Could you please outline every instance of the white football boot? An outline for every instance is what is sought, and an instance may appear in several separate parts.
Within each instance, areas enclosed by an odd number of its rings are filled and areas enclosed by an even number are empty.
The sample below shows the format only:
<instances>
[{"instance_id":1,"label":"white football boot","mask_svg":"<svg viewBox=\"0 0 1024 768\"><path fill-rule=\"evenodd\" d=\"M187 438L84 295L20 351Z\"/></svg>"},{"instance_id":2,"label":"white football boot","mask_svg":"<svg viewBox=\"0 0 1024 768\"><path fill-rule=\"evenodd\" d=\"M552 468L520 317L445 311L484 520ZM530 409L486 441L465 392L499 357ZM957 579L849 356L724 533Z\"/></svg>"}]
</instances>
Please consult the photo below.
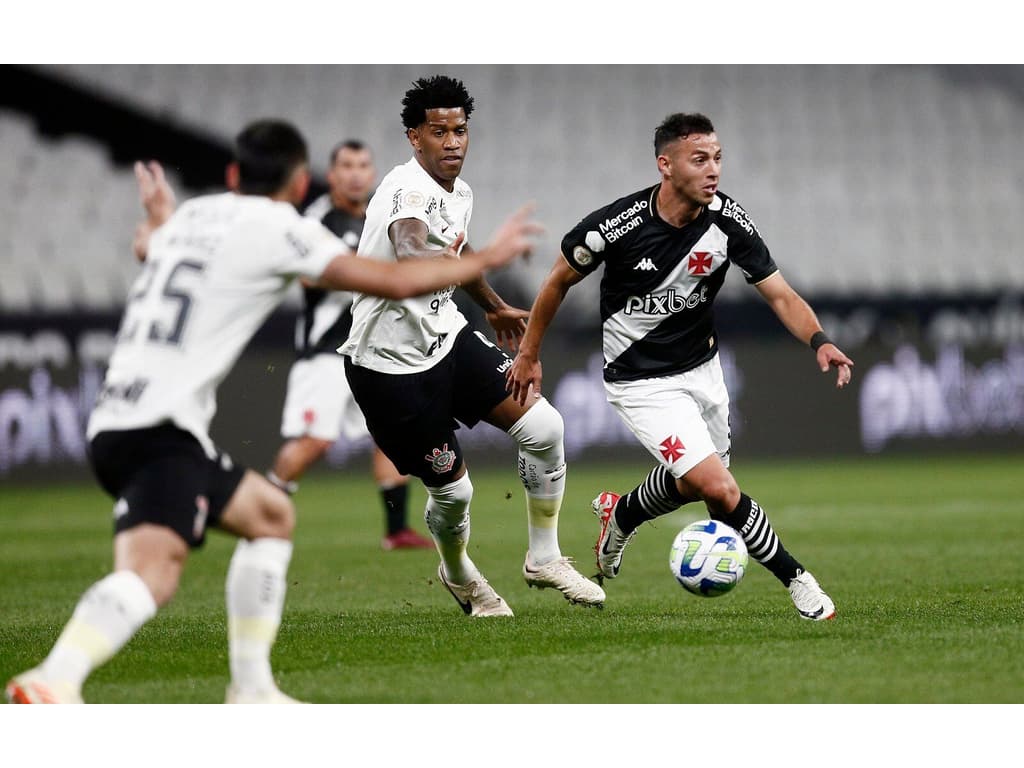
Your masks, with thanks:
<instances>
[{"instance_id":1,"label":"white football boot","mask_svg":"<svg viewBox=\"0 0 1024 768\"><path fill-rule=\"evenodd\" d=\"M605 594L602 588L585 577L574 568L570 558L562 557L543 565L536 566L531 563L528 552L523 568L523 576L528 586L542 590L549 587L559 590L570 603L587 605L602 608L605 600Z\"/></svg>"},{"instance_id":2,"label":"white football boot","mask_svg":"<svg viewBox=\"0 0 1024 768\"><path fill-rule=\"evenodd\" d=\"M240 692L233 685L229 685L226 694L225 704L261 704L288 705L305 703L288 696L275 687L269 690L257 692Z\"/></svg>"},{"instance_id":3,"label":"white football boot","mask_svg":"<svg viewBox=\"0 0 1024 768\"><path fill-rule=\"evenodd\" d=\"M592 501L592 508L601 523L601 530L594 548L600 578L614 578L618 575L624 549L636 533L636 529L627 535L622 532L614 519L614 509L621 496L612 492L604 491Z\"/></svg>"},{"instance_id":4,"label":"white football boot","mask_svg":"<svg viewBox=\"0 0 1024 768\"><path fill-rule=\"evenodd\" d=\"M836 614L835 606L832 600L821 588L813 575L805 571L801 571L790 583L788 588L793 601L802 618L809 620L820 621L833 619Z\"/></svg>"},{"instance_id":5,"label":"white football boot","mask_svg":"<svg viewBox=\"0 0 1024 768\"><path fill-rule=\"evenodd\" d=\"M442 563L438 567L438 577L459 604L465 614L475 617L514 616L511 609L502 597L492 588L487 580L481 576L463 585L452 583L446 577Z\"/></svg>"},{"instance_id":6,"label":"white football boot","mask_svg":"<svg viewBox=\"0 0 1024 768\"><path fill-rule=\"evenodd\" d=\"M82 704L83 700L79 691L69 683L50 680L44 676L38 667L13 677L6 685L6 697L9 703L18 704Z\"/></svg>"}]
</instances>

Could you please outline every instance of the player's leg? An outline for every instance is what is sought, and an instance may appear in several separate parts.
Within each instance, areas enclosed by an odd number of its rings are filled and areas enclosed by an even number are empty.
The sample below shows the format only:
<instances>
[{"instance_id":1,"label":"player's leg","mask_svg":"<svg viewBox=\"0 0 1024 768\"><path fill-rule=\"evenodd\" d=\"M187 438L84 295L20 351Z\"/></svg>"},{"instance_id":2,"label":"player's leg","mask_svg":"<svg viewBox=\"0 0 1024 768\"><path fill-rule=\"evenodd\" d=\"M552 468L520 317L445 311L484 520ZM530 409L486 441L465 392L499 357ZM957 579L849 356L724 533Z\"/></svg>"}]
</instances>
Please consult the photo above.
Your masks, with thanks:
<instances>
[{"instance_id":1,"label":"player's leg","mask_svg":"<svg viewBox=\"0 0 1024 768\"><path fill-rule=\"evenodd\" d=\"M455 433L451 410L452 361L449 356L426 372L392 376L349 364L346 368L350 385L376 443L402 474L416 476L423 482L427 493L425 520L440 557L439 578L467 614L475 616L513 615L507 604L490 586L468 554L470 531L470 510L473 488Z\"/></svg>"},{"instance_id":2,"label":"player's leg","mask_svg":"<svg viewBox=\"0 0 1024 768\"><path fill-rule=\"evenodd\" d=\"M294 507L286 494L258 474L247 470L235 489L230 493L216 522L217 527L239 537L228 571L226 583L226 601L228 621L229 659L231 678L227 699L229 703L290 703L294 701L280 693L272 675L270 656L281 620L287 584L286 577L292 553L292 535L295 522Z\"/></svg>"},{"instance_id":3,"label":"player's leg","mask_svg":"<svg viewBox=\"0 0 1024 768\"><path fill-rule=\"evenodd\" d=\"M605 598L603 590L576 570L569 559L561 554L558 538L558 521L565 489L566 465L564 446L564 422L558 411L543 397L533 398L524 406L509 395L506 389L504 372L511 363L510 358L481 334L466 328L458 337L452 354L457 356L455 388L456 418L471 427L481 419L506 432L518 445L518 473L525 492L528 536L528 547L522 574L530 587L558 589L570 602L588 605L603 605Z\"/></svg>"},{"instance_id":4,"label":"player's leg","mask_svg":"<svg viewBox=\"0 0 1024 768\"><path fill-rule=\"evenodd\" d=\"M380 448L374 445L372 459L372 470L380 495L384 510L386 531L382 543L382 548L386 551L401 549L434 549L434 543L411 528L408 519L408 489L409 477L398 471L394 464Z\"/></svg>"},{"instance_id":5,"label":"player's leg","mask_svg":"<svg viewBox=\"0 0 1024 768\"><path fill-rule=\"evenodd\" d=\"M696 371L691 391L702 407L703 416L717 453L676 478L680 493L687 496L699 495L705 502L712 517L729 525L740 533L751 556L768 570L787 588L801 616L808 619L822 620L834 617L836 608L829 596L821 589L816 580L784 546L761 505L741 490L728 469L730 460L729 398L717 357Z\"/></svg>"},{"instance_id":6,"label":"player's leg","mask_svg":"<svg viewBox=\"0 0 1024 768\"><path fill-rule=\"evenodd\" d=\"M208 511L203 481L206 458L194 437L166 424L152 429L97 434L90 447L90 459L101 484L115 499L114 572L92 585L83 595L52 650L40 666L15 678L7 686L8 699L24 703L81 701L81 688L90 673L115 655L176 591L189 548L202 545Z\"/></svg>"},{"instance_id":7,"label":"player's leg","mask_svg":"<svg viewBox=\"0 0 1024 768\"><path fill-rule=\"evenodd\" d=\"M298 482L308 469L323 457L339 436L348 388L344 372L344 359L337 355L317 355L311 358L296 360L289 372L285 401L282 411L281 434L285 440L275 458L271 469L267 473L267 479L290 495L298 490Z\"/></svg>"},{"instance_id":8,"label":"player's leg","mask_svg":"<svg viewBox=\"0 0 1024 768\"><path fill-rule=\"evenodd\" d=\"M700 499L695 494L681 492L675 478L718 450L702 417L701 407L688 390L689 373L668 377L630 382L606 382L607 399L639 441L657 461L656 465L636 487L623 495L607 490L599 493L591 505L602 526L594 549L599 573L604 579L618 576L624 551L642 523L673 511L682 505Z\"/></svg>"}]
</instances>

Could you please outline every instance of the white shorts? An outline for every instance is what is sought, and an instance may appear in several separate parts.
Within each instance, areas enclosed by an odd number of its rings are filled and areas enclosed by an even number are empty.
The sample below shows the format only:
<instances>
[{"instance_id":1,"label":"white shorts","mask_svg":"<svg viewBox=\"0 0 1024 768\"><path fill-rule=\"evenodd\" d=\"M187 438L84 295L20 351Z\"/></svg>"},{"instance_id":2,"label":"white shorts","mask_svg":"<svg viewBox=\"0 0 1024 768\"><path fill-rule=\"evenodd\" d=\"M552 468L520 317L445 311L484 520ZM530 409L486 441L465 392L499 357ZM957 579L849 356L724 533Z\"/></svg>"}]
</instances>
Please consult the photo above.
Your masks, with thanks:
<instances>
[{"instance_id":1,"label":"white shorts","mask_svg":"<svg viewBox=\"0 0 1024 768\"><path fill-rule=\"evenodd\" d=\"M728 393L717 354L711 360L687 372L664 377L622 382L604 382L608 401L618 412L629 428L647 450L676 477L680 477L713 453L717 453L725 465L729 465L730 438Z\"/></svg>"},{"instance_id":2,"label":"white shorts","mask_svg":"<svg viewBox=\"0 0 1024 768\"><path fill-rule=\"evenodd\" d=\"M352 394L345 373L344 357L337 354L319 354L310 358L297 360L290 370L282 418L281 435L287 439L308 436L332 442L343 436L351 442L369 435L365 420Z\"/></svg>"}]
</instances>

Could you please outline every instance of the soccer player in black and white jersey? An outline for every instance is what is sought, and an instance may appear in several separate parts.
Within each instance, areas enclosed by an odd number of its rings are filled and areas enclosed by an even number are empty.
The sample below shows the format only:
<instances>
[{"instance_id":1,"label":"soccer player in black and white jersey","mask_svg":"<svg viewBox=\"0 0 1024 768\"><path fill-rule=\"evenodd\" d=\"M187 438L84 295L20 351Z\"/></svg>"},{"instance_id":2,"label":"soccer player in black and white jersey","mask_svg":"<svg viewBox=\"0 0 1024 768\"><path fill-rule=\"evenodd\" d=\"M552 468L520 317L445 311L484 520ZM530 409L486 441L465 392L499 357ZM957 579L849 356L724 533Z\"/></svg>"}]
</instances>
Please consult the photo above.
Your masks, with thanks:
<instances>
[{"instance_id":1,"label":"soccer player in black and white jersey","mask_svg":"<svg viewBox=\"0 0 1024 768\"><path fill-rule=\"evenodd\" d=\"M287 440L278 451L268 478L288 492L294 493L303 474L325 454L340 436L352 441L368 435L364 418L353 398L345 375L344 360L336 350L347 338L352 322L352 292L328 291L315 285L303 283L303 312L296 330L297 359L290 370L282 416L281 435ZM358 140L350 139L340 143L332 150L327 175L328 191L311 203L304 215L318 220L354 251L358 246L364 223L367 205L373 190L376 171L370 147ZM400 473L382 451L374 445L371 468L385 509L385 532L381 547L386 550L426 548L433 549L433 542L411 528L408 523L408 477Z\"/></svg>"},{"instance_id":2,"label":"soccer player in black and white jersey","mask_svg":"<svg viewBox=\"0 0 1024 768\"><path fill-rule=\"evenodd\" d=\"M278 689L271 674L270 655L282 614L295 514L290 498L261 475L236 465L215 447L208 430L216 409L216 390L262 322L283 299L292 280L301 276L336 290L356 290L401 299L481 276L483 270L531 250L530 235L539 231L523 210L509 219L496 235L495 244L473 258L385 264L354 257L345 244L318 222L301 216L294 206L305 197L309 182L306 144L294 126L278 121L259 121L237 136L232 192L197 197L175 209L159 166L135 167L150 218L137 234L135 247L145 264L131 291L101 393L89 420L90 462L101 485L114 499L114 571L86 590L52 650L39 666L12 679L6 686L7 699L19 703L78 703L86 676L117 653L175 592L189 551L202 545L208 528L216 528L240 538L228 570L226 589L230 671L228 703L294 703Z\"/></svg>"},{"instance_id":3,"label":"soccer player in black and white jersey","mask_svg":"<svg viewBox=\"0 0 1024 768\"><path fill-rule=\"evenodd\" d=\"M727 393L718 357L718 344L711 309L730 263L735 263L794 337L813 348L820 370L837 369L837 387L849 384L853 362L827 338L810 306L787 284L750 217L735 201L717 190L723 154L711 121L701 114L672 114L656 129L654 144L661 181L592 212L563 237L561 255L538 292L516 360L507 373L509 390L520 403L540 391L542 372L539 356L543 337L569 289L604 264L601 292L605 387L609 401L658 464L641 484L623 496L603 491L592 503L602 525L595 549L600 576L617 577L624 549L640 524L694 501L704 501L712 517L739 530L751 554L786 586L801 617L812 620L832 619L835 605L810 573L785 549L760 505L740 490L728 468L730 445Z\"/></svg>"},{"instance_id":4,"label":"soccer player in black and white jersey","mask_svg":"<svg viewBox=\"0 0 1024 768\"><path fill-rule=\"evenodd\" d=\"M518 445L519 474L526 493L528 548L522 573L529 586L557 588L570 602L603 605L604 591L577 571L559 549L557 526L566 472L562 417L543 397L519 403L506 393L504 372L513 361L481 333L472 330L452 299L454 284L431 295L399 301L356 295L352 332L341 350L348 359L347 376L375 441L402 472L420 477L428 493L426 520L442 559L437 574L467 615L477 617L514 615L510 607L486 580L468 554L472 485L455 429L485 421L508 433ZM403 100L402 118L414 157L386 175L370 202L358 255L390 261L432 260L470 252L466 237L473 206L473 192L460 175L469 145L469 119L474 103L461 81L441 75L416 81ZM484 279L464 282L461 287L482 307L500 342L514 347L525 326L526 312L506 305Z\"/></svg>"}]
</instances>

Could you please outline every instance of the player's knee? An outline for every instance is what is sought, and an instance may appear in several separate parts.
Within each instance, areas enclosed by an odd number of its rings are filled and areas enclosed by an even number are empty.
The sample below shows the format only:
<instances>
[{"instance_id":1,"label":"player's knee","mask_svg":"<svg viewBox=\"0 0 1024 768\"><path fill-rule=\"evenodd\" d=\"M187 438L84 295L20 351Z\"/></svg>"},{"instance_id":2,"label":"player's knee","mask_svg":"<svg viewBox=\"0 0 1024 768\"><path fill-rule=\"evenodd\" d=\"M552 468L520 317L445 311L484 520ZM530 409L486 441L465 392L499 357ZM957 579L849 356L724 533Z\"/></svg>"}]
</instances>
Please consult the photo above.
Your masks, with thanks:
<instances>
[{"instance_id":1,"label":"player's knee","mask_svg":"<svg viewBox=\"0 0 1024 768\"><path fill-rule=\"evenodd\" d=\"M732 475L727 473L710 479L704 482L699 489L702 499L715 510L725 513L731 512L739 502L740 496L740 491L736 482Z\"/></svg>"},{"instance_id":2,"label":"player's knee","mask_svg":"<svg viewBox=\"0 0 1024 768\"><path fill-rule=\"evenodd\" d=\"M178 588L185 561L185 555L169 555L165 558L155 559L139 565L132 569L139 577L149 591L158 607L162 607L168 604L173 598Z\"/></svg>"},{"instance_id":3,"label":"player's knee","mask_svg":"<svg viewBox=\"0 0 1024 768\"><path fill-rule=\"evenodd\" d=\"M284 539L291 539L294 531L296 519L295 507L290 498L283 494L277 494L271 503L264 508L262 517L264 525L264 531L260 537Z\"/></svg>"},{"instance_id":4,"label":"player's knee","mask_svg":"<svg viewBox=\"0 0 1024 768\"><path fill-rule=\"evenodd\" d=\"M513 437L522 449L532 452L539 452L562 447L564 435L564 422L561 415L546 398L540 398L509 430L509 435Z\"/></svg>"},{"instance_id":5,"label":"player's knee","mask_svg":"<svg viewBox=\"0 0 1024 768\"><path fill-rule=\"evenodd\" d=\"M472 499L474 488L467 472L458 479L441 486L426 486L430 499L425 512L425 519L429 529L436 534L444 529L464 527L468 514L469 505Z\"/></svg>"}]
</instances>

